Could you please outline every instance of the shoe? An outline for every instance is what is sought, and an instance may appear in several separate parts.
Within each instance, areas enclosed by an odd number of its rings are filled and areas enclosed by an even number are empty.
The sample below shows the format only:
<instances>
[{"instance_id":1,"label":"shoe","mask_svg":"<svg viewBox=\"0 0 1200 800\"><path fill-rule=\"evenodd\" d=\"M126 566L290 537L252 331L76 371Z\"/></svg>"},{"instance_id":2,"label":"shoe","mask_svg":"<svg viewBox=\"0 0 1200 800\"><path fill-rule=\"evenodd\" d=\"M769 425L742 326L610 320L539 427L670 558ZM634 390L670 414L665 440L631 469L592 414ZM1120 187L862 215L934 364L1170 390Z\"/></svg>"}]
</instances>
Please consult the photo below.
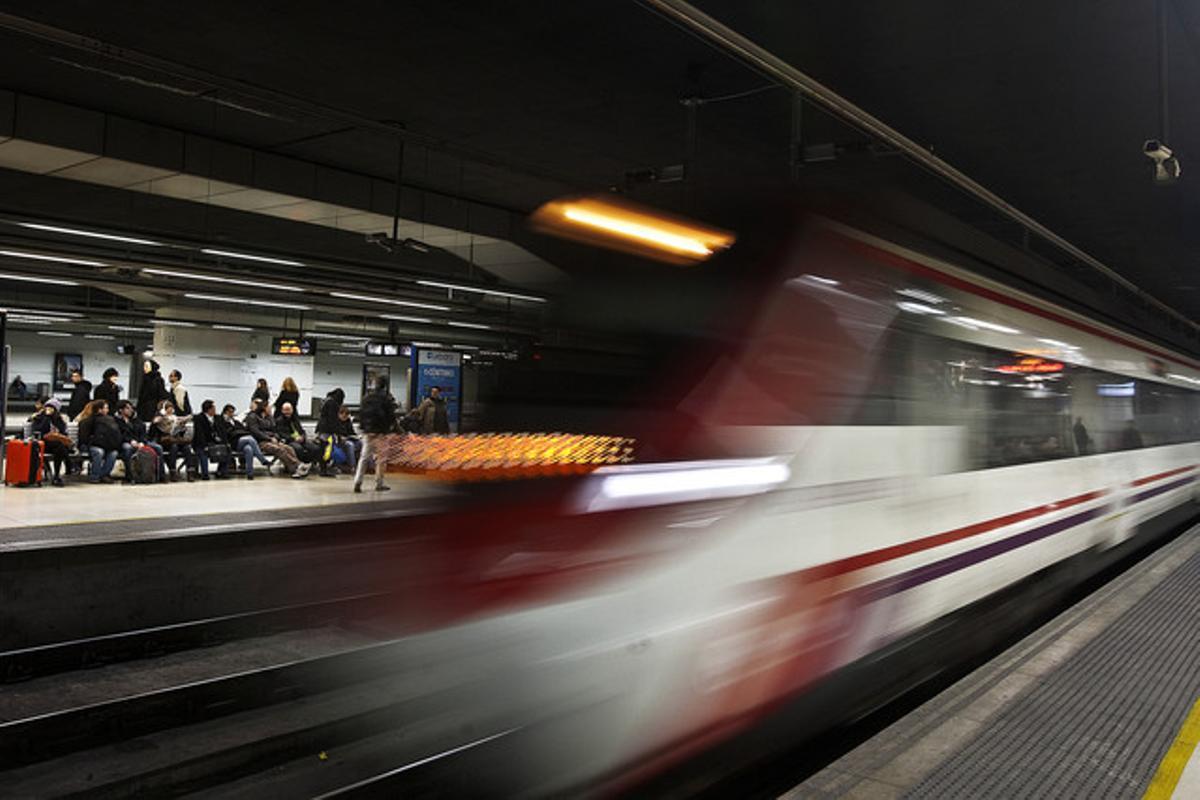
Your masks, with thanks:
<instances>
[{"instance_id":1,"label":"shoe","mask_svg":"<svg viewBox=\"0 0 1200 800\"><path fill-rule=\"evenodd\" d=\"M177 472L170 472L168 475L168 482L179 482L179 477Z\"/></svg>"},{"instance_id":2,"label":"shoe","mask_svg":"<svg viewBox=\"0 0 1200 800\"><path fill-rule=\"evenodd\" d=\"M211 476L207 475L201 475L200 477L199 475L199 480L204 481L209 481Z\"/></svg>"},{"instance_id":3,"label":"shoe","mask_svg":"<svg viewBox=\"0 0 1200 800\"><path fill-rule=\"evenodd\" d=\"M254 475L252 474L248 474L245 478L249 481L253 481L254 479Z\"/></svg>"},{"instance_id":4,"label":"shoe","mask_svg":"<svg viewBox=\"0 0 1200 800\"><path fill-rule=\"evenodd\" d=\"M311 469L311 464L307 463L302 463L297 467L297 472L302 476L307 476Z\"/></svg>"},{"instance_id":5,"label":"shoe","mask_svg":"<svg viewBox=\"0 0 1200 800\"><path fill-rule=\"evenodd\" d=\"M362 488L361 483L355 483L353 489L354 493L360 493L362 492Z\"/></svg>"},{"instance_id":6,"label":"shoe","mask_svg":"<svg viewBox=\"0 0 1200 800\"><path fill-rule=\"evenodd\" d=\"M392 487L386 485L380 484L375 487L375 491L380 492L385 491L389 491Z\"/></svg>"},{"instance_id":7,"label":"shoe","mask_svg":"<svg viewBox=\"0 0 1200 800\"><path fill-rule=\"evenodd\" d=\"M217 474L215 477L216 480L229 480L231 476L227 474Z\"/></svg>"},{"instance_id":8,"label":"shoe","mask_svg":"<svg viewBox=\"0 0 1200 800\"><path fill-rule=\"evenodd\" d=\"M108 484L113 484L114 480L109 476L104 476L99 479L99 483Z\"/></svg>"},{"instance_id":9,"label":"shoe","mask_svg":"<svg viewBox=\"0 0 1200 800\"><path fill-rule=\"evenodd\" d=\"M291 474L291 478L299 480L307 477L307 474L297 467L297 470Z\"/></svg>"},{"instance_id":10,"label":"shoe","mask_svg":"<svg viewBox=\"0 0 1200 800\"><path fill-rule=\"evenodd\" d=\"M63 480L60 476L56 476L51 481L52 485L58 487L62 487L65 485Z\"/></svg>"},{"instance_id":11,"label":"shoe","mask_svg":"<svg viewBox=\"0 0 1200 800\"><path fill-rule=\"evenodd\" d=\"M195 478L195 476L189 472L187 473L186 474L186 482L194 482Z\"/></svg>"},{"instance_id":12,"label":"shoe","mask_svg":"<svg viewBox=\"0 0 1200 800\"><path fill-rule=\"evenodd\" d=\"M321 477L330 478L337 478L338 476L336 472L327 469L321 471L320 474Z\"/></svg>"}]
</instances>

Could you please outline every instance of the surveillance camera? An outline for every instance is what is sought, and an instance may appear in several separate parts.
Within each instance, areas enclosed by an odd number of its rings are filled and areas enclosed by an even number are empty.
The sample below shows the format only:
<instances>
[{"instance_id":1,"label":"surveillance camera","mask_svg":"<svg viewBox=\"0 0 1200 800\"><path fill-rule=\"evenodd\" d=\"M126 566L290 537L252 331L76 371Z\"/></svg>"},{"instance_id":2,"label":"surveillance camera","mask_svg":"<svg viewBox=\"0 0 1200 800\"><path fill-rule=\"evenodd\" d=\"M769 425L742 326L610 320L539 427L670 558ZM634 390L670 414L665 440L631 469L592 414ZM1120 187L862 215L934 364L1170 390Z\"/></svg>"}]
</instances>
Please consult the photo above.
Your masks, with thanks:
<instances>
[{"instance_id":1,"label":"surveillance camera","mask_svg":"<svg viewBox=\"0 0 1200 800\"><path fill-rule=\"evenodd\" d=\"M1146 156L1157 163L1160 163L1172 158L1173 153L1171 149L1159 140L1151 139L1144 142L1143 151Z\"/></svg>"},{"instance_id":2,"label":"surveillance camera","mask_svg":"<svg viewBox=\"0 0 1200 800\"><path fill-rule=\"evenodd\" d=\"M1181 165L1170 148L1162 142L1158 140L1151 139L1146 141L1143 146L1143 153L1155 163L1154 181L1160 184L1173 182L1181 175Z\"/></svg>"}]
</instances>

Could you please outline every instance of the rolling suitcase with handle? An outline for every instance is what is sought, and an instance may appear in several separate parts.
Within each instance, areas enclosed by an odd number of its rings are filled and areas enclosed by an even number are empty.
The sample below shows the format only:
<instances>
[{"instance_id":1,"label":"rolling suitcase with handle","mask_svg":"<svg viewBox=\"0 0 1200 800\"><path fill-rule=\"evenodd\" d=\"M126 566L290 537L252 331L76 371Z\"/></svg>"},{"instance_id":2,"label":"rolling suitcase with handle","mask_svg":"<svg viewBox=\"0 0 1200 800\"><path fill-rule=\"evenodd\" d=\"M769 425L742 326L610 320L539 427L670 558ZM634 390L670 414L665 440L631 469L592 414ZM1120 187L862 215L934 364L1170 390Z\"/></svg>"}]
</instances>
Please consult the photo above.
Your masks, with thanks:
<instances>
[{"instance_id":1,"label":"rolling suitcase with handle","mask_svg":"<svg viewBox=\"0 0 1200 800\"><path fill-rule=\"evenodd\" d=\"M43 478L43 443L39 440L30 439L26 440L14 439L7 441L5 448L5 468L4 481L6 485L24 486L33 485L41 486Z\"/></svg>"}]
</instances>

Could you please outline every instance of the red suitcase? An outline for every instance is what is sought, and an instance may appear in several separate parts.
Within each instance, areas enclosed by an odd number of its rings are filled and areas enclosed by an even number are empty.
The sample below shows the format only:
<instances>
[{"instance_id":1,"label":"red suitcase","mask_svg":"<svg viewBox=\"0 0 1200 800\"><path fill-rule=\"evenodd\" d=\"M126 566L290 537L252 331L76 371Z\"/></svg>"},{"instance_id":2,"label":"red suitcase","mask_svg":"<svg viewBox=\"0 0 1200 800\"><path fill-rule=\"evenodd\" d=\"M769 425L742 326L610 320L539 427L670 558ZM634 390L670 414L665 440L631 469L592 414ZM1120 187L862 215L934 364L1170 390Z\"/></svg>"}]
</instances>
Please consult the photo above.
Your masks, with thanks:
<instances>
[{"instance_id":1,"label":"red suitcase","mask_svg":"<svg viewBox=\"0 0 1200 800\"><path fill-rule=\"evenodd\" d=\"M38 440L26 440L14 439L7 442L5 448L5 466L4 483L18 486L35 485L40 486L43 479L43 443Z\"/></svg>"}]
</instances>

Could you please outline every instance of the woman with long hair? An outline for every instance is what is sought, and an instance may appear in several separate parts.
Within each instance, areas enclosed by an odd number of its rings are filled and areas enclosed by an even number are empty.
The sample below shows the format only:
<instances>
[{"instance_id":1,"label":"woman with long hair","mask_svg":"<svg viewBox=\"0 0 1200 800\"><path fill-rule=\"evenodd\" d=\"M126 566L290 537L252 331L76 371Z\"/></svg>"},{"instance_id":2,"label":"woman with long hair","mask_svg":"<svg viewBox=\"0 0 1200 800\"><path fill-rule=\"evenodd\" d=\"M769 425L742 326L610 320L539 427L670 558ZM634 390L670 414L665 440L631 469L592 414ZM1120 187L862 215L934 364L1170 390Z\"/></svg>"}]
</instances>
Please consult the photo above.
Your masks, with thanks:
<instances>
[{"instance_id":1,"label":"woman with long hair","mask_svg":"<svg viewBox=\"0 0 1200 800\"><path fill-rule=\"evenodd\" d=\"M252 395L250 404L252 407L255 400L260 400L265 403L269 401L270 397L268 381L264 378L258 378L255 390Z\"/></svg>"},{"instance_id":2,"label":"woman with long hair","mask_svg":"<svg viewBox=\"0 0 1200 800\"><path fill-rule=\"evenodd\" d=\"M293 378L289 376L284 379L281 385L281 390L273 405L276 415L279 415L284 403L291 403L295 412L300 414L299 397L299 392L298 387Z\"/></svg>"}]
</instances>

